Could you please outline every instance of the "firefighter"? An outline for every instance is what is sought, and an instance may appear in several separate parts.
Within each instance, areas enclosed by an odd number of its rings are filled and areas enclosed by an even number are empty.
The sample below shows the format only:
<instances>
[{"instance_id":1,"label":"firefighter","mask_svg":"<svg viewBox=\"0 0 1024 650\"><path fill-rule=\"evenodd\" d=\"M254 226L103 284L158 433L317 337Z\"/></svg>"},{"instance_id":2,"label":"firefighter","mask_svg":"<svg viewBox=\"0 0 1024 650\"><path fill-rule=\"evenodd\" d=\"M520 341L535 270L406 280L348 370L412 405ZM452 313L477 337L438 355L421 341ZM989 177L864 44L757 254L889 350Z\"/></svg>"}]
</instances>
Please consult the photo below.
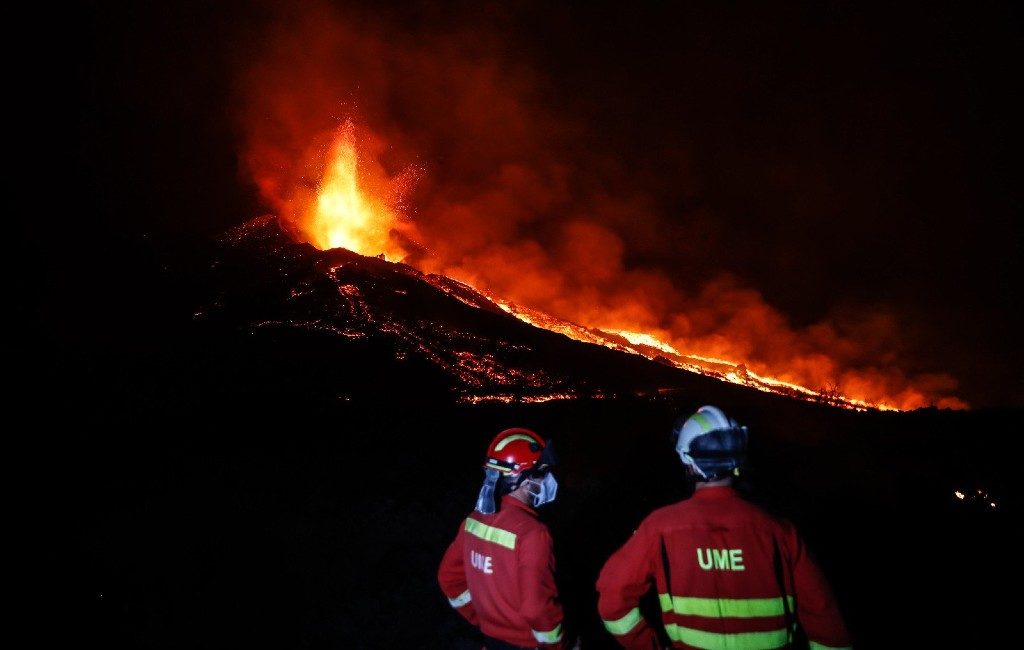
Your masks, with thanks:
<instances>
[{"instance_id":1,"label":"firefighter","mask_svg":"<svg viewBox=\"0 0 1024 650\"><path fill-rule=\"evenodd\" d=\"M707 405L685 418L679 418L672 428L676 450L695 485L694 496L650 513L628 540L605 563L597 580L598 610L606 628L624 648L659 649L655 631L641 613L637 603L653 584L656 588L665 632L673 647L742 650L788 647L802 634L813 649L850 647L850 638L830 588L793 524L772 516L739 496L732 483L744 461L749 432L714 406Z\"/></svg>"},{"instance_id":2,"label":"firefighter","mask_svg":"<svg viewBox=\"0 0 1024 650\"><path fill-rule=\"evenodd\" d=\"M555 565L552 540L546 525L538 519L535 509L554 500L558 485L552 471L554 457L552 445L530 429L512 428L500 432L490 444L484 464L485 476L474 510L463 522L443 558L438 573L440 587L454 609L483 632L487 650L510 650L530 648L563 649L563 613L554 578Z\"/></svg>"}]
</instances>

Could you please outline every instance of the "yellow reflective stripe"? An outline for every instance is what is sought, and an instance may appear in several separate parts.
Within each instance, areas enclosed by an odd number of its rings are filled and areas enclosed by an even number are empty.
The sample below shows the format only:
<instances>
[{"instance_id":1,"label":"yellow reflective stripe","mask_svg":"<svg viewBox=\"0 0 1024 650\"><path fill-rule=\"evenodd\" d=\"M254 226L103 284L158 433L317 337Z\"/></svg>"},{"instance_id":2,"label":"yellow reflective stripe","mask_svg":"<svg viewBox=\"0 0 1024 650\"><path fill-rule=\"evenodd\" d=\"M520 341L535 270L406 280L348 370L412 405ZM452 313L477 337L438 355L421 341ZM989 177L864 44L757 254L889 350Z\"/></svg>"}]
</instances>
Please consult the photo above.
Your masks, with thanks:
<instances>
[{"instance_id":1,"label":"yellow reflective stripe","mask_svg":"<svg viewBox=\"0 0 1024 650\"><path fill-rule=\"evenodd\" d=\"M534 637L539 643L554 643L560 640L562 636L562 625L558 624L553 630L545 632L530 629Z\"/></svg>"},{"instance_id":2,"label":"yellow reflective stripe","mask_svg":"<svg viewBox=\"0 0 1024 650\"><path fill-rule=\"evenodd\" d=\"M603 624L608 631L614 635L622 635L630 632L641 620L640 609L636 606L621 618L613 621L603 620Z\"/></svg>"},{"instance_id":3,"label":"yellow reflective stripe","mask_svg":"<svg viewBox=\"0 0 1024 650\"><path fill-rule=\"evenodd\" d=\"M458 608L463 606L472 600L472 598L469 590L468 589L458 596L454 598L450 598L448 599L450 603L453 608Z\"/></svg>"},{"instance_id":4,"label":"yellow reflective stripe","mask_svg":"<svg viewBox=\"0 0 1024 650\"><path fill-rule=\"evenodd\" d=\"M690 615L717 618L729 617L744 618L779 616L785 615L786 611L781 597L767 598L735 599L720 599L672 596L668 594L658 594L662 612L674 611L678 615ZM786 596L789 603L789 611L795 611L795 602L793 596Z\"/></svg>"},{"instance_id":5,"label":"yellow reflective stripe","mask_svg":"<svg viewBox=\"0 0 1024 650\"><path fill-rule=\"evenodd\" d=\"M536 442L536 440L530 436L523 434L513 434L505 438L495 446L495 451L500 451L508 444L516 440L525 440L531 442Z\"/></svg>"},{"instance_id":6,"label":"yellow reflective stripe","mask_svg":"<svg viewBox=\"0 0 1024 650\"><path fill-rule=\"evenodd\" d=\"M809 650L852 650L852 646L835 647L826 645L812 641L809 641Z\"/></svg>"},{"instance_id":7,"label":"yellow reflective stripe","mask_svg":"<svg viewBox=\"0 0 1024 650\"><path fill-rule=\"evenodd\" d=\"M706 650L769 650L786 646L791 642L791 634L784 628L770 631L737 633L716 633L693 629L675 624L669 624L664 627L671 640Z\"/></svg>"},{"instance_id":8,"label":"yellow reflective stripe","mask_svg":"<svg viewBox=\"0 0 1024 650\"><path fill-rule=\"evenodd\" d=\"M487 525L472 518L467 518L465 524L465 530L469 533L484 540L492 542L510 549L514 549L516 542L516 534L505 530Z\"/></svg>"}]
</instances>

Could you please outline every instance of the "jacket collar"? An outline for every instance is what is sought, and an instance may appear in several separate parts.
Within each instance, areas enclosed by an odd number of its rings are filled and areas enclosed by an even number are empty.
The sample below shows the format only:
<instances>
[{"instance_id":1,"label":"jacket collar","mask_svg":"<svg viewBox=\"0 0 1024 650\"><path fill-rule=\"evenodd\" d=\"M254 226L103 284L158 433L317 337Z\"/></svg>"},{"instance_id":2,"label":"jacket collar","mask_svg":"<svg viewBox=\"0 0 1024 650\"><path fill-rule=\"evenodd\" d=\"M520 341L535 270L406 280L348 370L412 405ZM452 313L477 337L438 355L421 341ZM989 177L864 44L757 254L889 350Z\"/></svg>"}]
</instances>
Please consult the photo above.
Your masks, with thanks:
<instances>
[{"instance_id":1,"label":"jacket collar","mask_svg":"<svg viewBox=\"0 0 1024 650\"><path fill-rule=\"evenodd\" d=\"M536 517L536 511L529 505L510 495L504 495L501 502L503 511L506 508L518 508Z\"/></svg>"},{"instance_id":2,"label":"jacket collar","mask_svg":"<svg viewBox=\"0 0 1024 650\"><path fill-rule=\"evenodd\" d=\"M691 498L700 500L717 499L733 497L738 494L734 487L730 486L711 486L700 488L695 490Z\"/></svg>"}]
</instances>

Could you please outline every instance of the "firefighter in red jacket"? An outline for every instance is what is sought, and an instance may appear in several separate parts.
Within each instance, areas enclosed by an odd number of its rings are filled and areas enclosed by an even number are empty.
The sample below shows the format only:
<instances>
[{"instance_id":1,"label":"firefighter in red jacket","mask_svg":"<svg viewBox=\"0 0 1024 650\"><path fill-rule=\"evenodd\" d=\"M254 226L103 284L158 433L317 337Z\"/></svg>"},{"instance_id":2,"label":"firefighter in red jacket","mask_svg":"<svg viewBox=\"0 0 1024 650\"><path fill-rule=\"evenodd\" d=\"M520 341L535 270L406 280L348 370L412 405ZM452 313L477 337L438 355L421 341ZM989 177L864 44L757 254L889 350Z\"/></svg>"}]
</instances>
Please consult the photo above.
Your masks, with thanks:
<instances>
[{"instance_id":1,"label":"firefighter in red jacket","mask_svg":"<svg viewBox=\"0 0 1024 650\"><path fill-rule=\"evenodd\" d=\"M552 539L546 526L538 518L534 509L553 500L557 491L557 482L551 471L554 461L552 446L530 429L514 428L500 432L491 442L484 465L485 477L474 511L462 523L456 536L443 557L438 574L440 586L453 608L484 633L487 650L547 648L563 649L563 611L559 601L554 576L555 566Z\"/></svg>"},{"instance_id":2,"label":"firefighter in red jacket","mask_svg":"<svg viewBox=\"0 0 1024 650\"><path fill-rule=\"evenodd\" d=\"M605 563L597 582L599 612L607 630L626 648L659 649L657 636L638 609L638 601L653 583L657 590L663 627L673 647L742 650L788 647L794 642L794 634L802 631L812 649L850 647L849 636L830 588L792 524L776 518L741 498L731 484L744 460L748 432L715 406L702 406L694 415L677 420L673 429L676 450L697 486L691 498L652 512L628 540Z\"/></svg>"}]
</instances>

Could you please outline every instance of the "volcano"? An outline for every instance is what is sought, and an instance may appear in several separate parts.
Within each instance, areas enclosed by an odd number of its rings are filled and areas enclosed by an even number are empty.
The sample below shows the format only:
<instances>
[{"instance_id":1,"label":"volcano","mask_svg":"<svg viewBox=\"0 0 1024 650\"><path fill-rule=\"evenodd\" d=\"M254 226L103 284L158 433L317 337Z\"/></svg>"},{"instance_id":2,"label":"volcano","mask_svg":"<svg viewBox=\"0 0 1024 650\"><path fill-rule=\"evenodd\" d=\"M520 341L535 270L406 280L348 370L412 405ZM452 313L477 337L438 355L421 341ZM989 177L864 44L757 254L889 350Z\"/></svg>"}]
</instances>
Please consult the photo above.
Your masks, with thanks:
<instances>
[{"instance_id":1,"label":"volcano","mask_svg":"<svg viewBox=\"0 0 1024 650\"><path fill-rule=\"evenodd\" d=\"M650 396L680 391L709 392L726 400L737 391L705 378L724 378L719 372L680 372L686 358L650 345L632 342L620 334L589 328L511 303L445 276L423 273L410 266L335 248L323 251L291 240L272 216L266 214L228 231L219 241L208 275L201 282L215 291L195 312L197 322L245 327L256 339L306 338L317 341L320 357L335 368L327 383L343 400L355 393L380 389L410 375L423 377L417 382L434 397L464 403L496 402L525 403L572 399L598 399L626 395ZM353 357L346 361L330 358L336 354Z\"/></svg>"},{"instance_id":2,"label":"volcano","mask_svg":"<svg viewBox=\"0 0 1024 650\"><path fill-rule=\"evenodd\" d=\"M381 357L360 365L364 370L353 374L341 369L352 365L339 363L330 383L343 395L369 387L367 373L385 372L379 379L386 384L414 367L431 377L423 383L461 402L527 403L570 399L598 399L626 394L647 395L694 390L728 398L736 392L703 379L707 377L794 398L863 409L863 405L837 394L815 392L763 378L727 362L686 356L652 338L582 326L505 300L448 277L420 271L411 266L336 248L321 250L291 240L269 214L238 226L221 237L206 285L218 288L216 296L195 311L196 320L217 322L224 313L246 322L254 337L269 338L319 334L337 341L322 344L326 356L342 342L347 354L377 354ZM402 361L407 371L393 372L390 366ZM652 364L624 358L623 354L656 362Z\"/></svg>"},{"instance_id":3,"label":"volcano","mask_svg":"<svg viewBox=\"0 0 1024 650\"><path fill-rule=\"evenodd\" d=\"M343 399L402 389L403 378L415 376L416 392L431 399L467 403L493 402L524 403L577 398L598 399L628 392L655 392L660 387L693 380L667 367L581 343L520 321L482 292L444 276L423 273L409 266L336 248L321 252L309 245L294 243L278 226L275 218L265 215L229 231L220 241L207 285L216 288L208 304L195 311L198 322L245 327L257 340L305 339L319 351L314 354L335 370L326 370L329 386ZM640 355L624 338L621 350Z\"/></svg>"},{"instance_id":4,"label":"volcano","mask_svg":"<svg viewBox=\"0 0 1024 650\"><path fill-rule=\"evenodd\" d=\"M449 607L434 579L440 556L476 497L482 452L493 433L511 426L528 426L554 439L560 456L558 500L542 512L553 533L569 634L578 635L586 648L616 648L598 619L593 585L602 563L651 509L689 495L668 437L673 419L706 403L719 405L751 429L750 467L744 488L759 503L796 522L833 585L858 647L994 644L1008 626L1010 601L999 601L1002 565L1019 547L1020 492L1015 485L1008 439L1024 422L1019 411L857 411L688 371L650 347L549 317L543 328L530 325L507 303L459 282L381 258L294 242L269 215L245 222L196 250L168 257L161 281L189 312L175 326L137 334L151 352L123 361L116 389L84 386L73 410L105 435L79 439L81 464L73 497L83 514L75 529L76 580L89 633L118 647L206 644L373 648L480 648L478 636Z\"/></svg>"}]
</instances>

